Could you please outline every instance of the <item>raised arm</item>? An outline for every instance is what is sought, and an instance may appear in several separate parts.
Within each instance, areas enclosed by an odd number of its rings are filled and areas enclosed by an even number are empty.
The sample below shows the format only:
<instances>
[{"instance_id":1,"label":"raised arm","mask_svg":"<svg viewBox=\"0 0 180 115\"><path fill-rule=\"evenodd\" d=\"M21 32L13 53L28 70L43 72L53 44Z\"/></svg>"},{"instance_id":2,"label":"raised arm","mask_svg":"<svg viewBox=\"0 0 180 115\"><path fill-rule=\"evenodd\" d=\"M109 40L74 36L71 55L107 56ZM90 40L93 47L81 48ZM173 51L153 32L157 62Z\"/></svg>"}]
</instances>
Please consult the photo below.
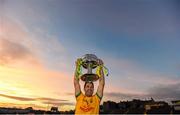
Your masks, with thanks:
<instances>
[{"instance_id":1,"label":"raised arm","mask_svg":"<svg viewBox=\"0 0 180 115\"><path fill-rule=\"evenodd\" d=\"M75 92L75 96L79 96L78 95L81 91L80 84L79 83L79 79L77 75L76 77L76 71L78 66L78 62L76 60L76 66L74 76L74 84Z\"/></svg>"},{"instance_id":2,"label":"raised arm","mask_svg":"<svg viewBox=\"0 0 180 115\"><path fill-rule=\"evenodd\" d=\"M97 91L98 96L101 98L103 97L103 93L104 89L105 81L103 69L102 67L100 70L100 72L99 85ZM99 60L99 64L102 65L103 65L103 61L101 60Z\"/></svg>"}]
</instances>

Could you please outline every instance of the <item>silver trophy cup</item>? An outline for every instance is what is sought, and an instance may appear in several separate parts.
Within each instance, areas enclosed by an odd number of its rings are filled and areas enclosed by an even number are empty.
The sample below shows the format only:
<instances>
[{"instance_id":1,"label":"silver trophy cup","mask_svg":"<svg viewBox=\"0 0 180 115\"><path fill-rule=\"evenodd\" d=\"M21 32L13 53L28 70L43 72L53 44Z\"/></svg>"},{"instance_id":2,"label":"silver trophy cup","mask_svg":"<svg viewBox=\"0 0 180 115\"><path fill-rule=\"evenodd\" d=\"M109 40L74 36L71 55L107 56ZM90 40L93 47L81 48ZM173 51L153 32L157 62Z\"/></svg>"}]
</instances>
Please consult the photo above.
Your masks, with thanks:
<instances>
[{"instance_id":1,"label":"silver trophy cup","mask_svg":"<svg viewBox=\"0 0 180 115\"><path fill-rule=\"evenodd\" d=\"M96 55L92 54L87 54L83 56L82 59L82 64L83 68L87 69L87 73L86 73L81 76L80 77L82 81L93 81L91 82L98 80L99 78L99 76L98 75L93 73L92 70L93 69L94 69L98 66L98 62L99 60Z\"/></svg>"}]
</instances>

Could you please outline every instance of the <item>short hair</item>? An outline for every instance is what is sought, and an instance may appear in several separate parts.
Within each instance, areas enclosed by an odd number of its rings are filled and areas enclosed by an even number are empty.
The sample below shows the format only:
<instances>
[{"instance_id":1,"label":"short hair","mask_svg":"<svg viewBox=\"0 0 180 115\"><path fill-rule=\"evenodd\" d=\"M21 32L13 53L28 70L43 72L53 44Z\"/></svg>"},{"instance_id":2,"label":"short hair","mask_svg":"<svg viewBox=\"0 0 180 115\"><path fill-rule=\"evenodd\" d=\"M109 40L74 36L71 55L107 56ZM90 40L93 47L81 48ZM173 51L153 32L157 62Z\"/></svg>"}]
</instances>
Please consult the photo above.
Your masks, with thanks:
<instances>
[{"instance_id":1,"label":"short hair","mask_svg":"<svg viewBox=\"0 0 180 115\"><path fill-rule=\"evenodd\" d=\"M94 83L91 81L86 81L84 85L84 89L87 83L89 83L93 85L94 88Z\"/></svg>"}]
</instances>

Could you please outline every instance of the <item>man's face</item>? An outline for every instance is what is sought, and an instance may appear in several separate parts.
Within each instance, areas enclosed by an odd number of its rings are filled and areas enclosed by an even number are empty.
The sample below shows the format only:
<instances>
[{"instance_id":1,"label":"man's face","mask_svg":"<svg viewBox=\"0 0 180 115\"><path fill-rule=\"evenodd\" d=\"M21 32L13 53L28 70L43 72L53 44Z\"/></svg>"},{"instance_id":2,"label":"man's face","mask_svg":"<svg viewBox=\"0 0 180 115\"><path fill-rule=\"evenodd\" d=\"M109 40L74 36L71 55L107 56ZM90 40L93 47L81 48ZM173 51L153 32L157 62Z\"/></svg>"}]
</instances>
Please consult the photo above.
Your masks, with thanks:
<instances>
[{"instance_id":1,"label":"man's face","mask_svg":"<svg viewBox=\"0 0 180 115\"><path fill-rule=\"evenodd\" d=\"M94 85L91 83L87 83L85 87L84 86L85 95L88 96L92 96L94 91Z\"/></svg>"}]
</instances>

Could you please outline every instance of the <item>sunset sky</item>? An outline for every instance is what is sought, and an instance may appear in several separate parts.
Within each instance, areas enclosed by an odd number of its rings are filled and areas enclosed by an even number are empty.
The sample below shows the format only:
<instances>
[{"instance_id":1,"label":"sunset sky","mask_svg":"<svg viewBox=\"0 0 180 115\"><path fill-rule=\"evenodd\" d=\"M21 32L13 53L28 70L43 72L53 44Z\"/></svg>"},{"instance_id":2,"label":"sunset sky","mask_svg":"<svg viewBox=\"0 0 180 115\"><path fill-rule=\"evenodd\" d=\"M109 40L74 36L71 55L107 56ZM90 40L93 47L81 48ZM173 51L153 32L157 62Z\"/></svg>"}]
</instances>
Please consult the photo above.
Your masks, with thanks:
<instances>
[{"instance_id":1,"label":"sunset sky","mask_svg":"<svg viewBox=\"0 0 180 115\"><path fill-rule=\"evenodd\" d=\"M163 100L170 102L171 100L180 99L180 1L176 0L97 0L9 0L0 0L0 106L11 107L21 107L23 108L31 106L37 109L49 110L51 106L57 106L62 110L67 110L74 109L76 101L74 96L73 77L75 66L75 60L85 54L90 53L94 54L98 57L103 60L110 73L106 80L104 96L101 102L111 100L116 102L137 99L148 99ZM95 85L97 90L98 81ZM80 85L83 86L83 81Z\"/></svg>"}]
</instances>

